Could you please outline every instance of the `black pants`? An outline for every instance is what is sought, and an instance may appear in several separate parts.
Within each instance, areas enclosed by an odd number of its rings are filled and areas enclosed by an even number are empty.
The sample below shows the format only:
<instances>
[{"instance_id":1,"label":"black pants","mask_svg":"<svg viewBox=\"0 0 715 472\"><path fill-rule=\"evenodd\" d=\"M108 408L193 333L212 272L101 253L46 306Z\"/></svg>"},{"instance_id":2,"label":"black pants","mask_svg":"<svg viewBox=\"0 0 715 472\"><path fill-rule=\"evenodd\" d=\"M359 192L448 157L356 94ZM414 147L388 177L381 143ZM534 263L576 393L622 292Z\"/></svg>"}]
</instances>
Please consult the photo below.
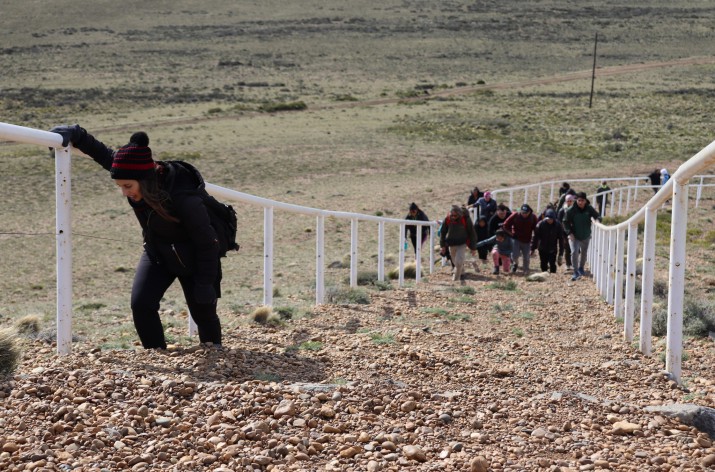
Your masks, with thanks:
<instances>
[{"instance_id":1,"label":"black pants","mask_svg":"<svg viewBox=\"0 0 715 472\"><path fill-rule=\"evenodd\" d=\"M211 304L200 304L195 301L193 293L194 282L191 276L178 277L170 273L162 266L152 262L145 251L139 261L133 283L131 298L131 307L135 327L144 348L166 348L163 326L158 311L160 307L160 301L172 283L178 278L183 290L190 313L198 328L200 343L210 342L217 344L221 344L221 324L216 312L217 307L215 302ZM220 285L220 275L214 285Z\"/></svg>"},{"instance_id":2,"label":"black pants","mask_svg":"<svg viewBox=\"0 0 715 472\"><path fill-rule=\"evenodd\" d=\"M540 263L542 272L550 271L552 273L556 273L556 261L557 251L545 251L539 250Z\"/></svg>"}]
</instances>

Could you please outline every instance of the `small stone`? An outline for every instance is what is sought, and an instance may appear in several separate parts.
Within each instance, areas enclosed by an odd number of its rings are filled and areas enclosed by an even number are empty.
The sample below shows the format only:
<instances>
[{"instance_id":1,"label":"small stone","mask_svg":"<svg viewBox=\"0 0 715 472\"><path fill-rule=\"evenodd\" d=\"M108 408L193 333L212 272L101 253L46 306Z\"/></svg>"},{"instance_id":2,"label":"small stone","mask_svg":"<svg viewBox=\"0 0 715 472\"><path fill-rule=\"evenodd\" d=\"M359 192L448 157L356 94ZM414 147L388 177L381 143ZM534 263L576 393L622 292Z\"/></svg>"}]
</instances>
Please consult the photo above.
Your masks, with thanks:
<instances>
[{"instance_id":1,"label":"small stone","mask_svg":"<svg viewBox=\"0 0 715 472\"><path fill-rule=\"evenodd\" d=\"M715 454L711 454L705 457L704 457L701 463L702 463L703 467L710 467L715 466Z\"/></svg>"},{"instance_id":2,"label":"small stone","mask_svg":"<svg viewBox=\"0 0 715 472\"><path fill-rule=\"evenodd\" d=\"M380 466L378 462L374 460L370 460L367 465L367 471L370 472L376 472L380 470Z\"/></svg>"},{"instance_id":3,"label":"small stone","mask_svg":"<svg viewBox=\"0 0 715 472\"><path fill-rule=\"evenodd\" d=\"M323 407L322 407L319 413L320 416L324 418L331 419L335 417L336 415L335 411L330 407L329 406L325 406Z\"/></svg>"},{"instance_id":4,"label":"small stone","mask_svg":"<svg viewBox=\"0 0 715 472\"><path fill-rule=\"evenodd\" d=\"M410 445L406 445L402 450L404 455L407 459L412 460L419 462L423 462L427 461L427 457L424 451L420 448L416 446Z\"/></svg>"},{"instance_id":5,"label":"small stone","mask_svg":"<svg viewBox=\"0 0 715 472\"><path fill-rule=\"evenodd\" d=\"M287 400L283 400L278 406L273 414L274 418L280 418L284 416L294 416L296 413L296 408L294 402Z\"/></svg>"},{"instance_id":6,"label":"small stone","mask_svg":"<svg viewBox=\"0 0 715 472\"><path fill-rule=\"evenodd\" d=\"M162 427L167 428L172 425L172 419L167 417L157 417L155 421L157 425Z\"/></svg>"},{"instance_id":7,"label":"small stone","mask_svg":"<svg viewBox=\"0 0 715 472\"><path fill-rule=\"evenodd\" d=\"M625 421L621 421L613 424L612 434L617 435L626 435L633 434L640 429L640 425L632 423Z\"/></svg>"},{"instance_id":8,"label":"small stone","mask_svg":"<svg viewBox=\"0 0 715 472\"><path fill-rule=\"evenodd\" d=\"M489 463L486 458L482 456L475 457L470 463L470 472L488 472L489 467Z\"/></svg>"},{"instance_id":9,"label":"small stone","mask_svg":"<svg viewBox=\"0 0 715 472\"><path fill-rule=\"evenodd\" d=\"M3 445L2 450L4 452L13 453L18 451L19 450L19 446L14 442L8 442Z\"/></svg>"},{"instance_id":10,"label":"small stone","mask_svg":"<svg viewBox=\"0 0 715 472\"><path fill-rule=\"evenodd\" d=\"M408 413L414 411L416 408L417 404L414 400L409 400L405 402L400 406L400 411Z\"/></svg>"},{"instance_id":11,"label":"small stone","mask_svg":"<svg viewBox=\"0 0 715 472\"><path fill-rule=\"evenodd\" d=\"M351 458L358 454L362 452L363 450L361 447L357 446L351 446L351 447L344 449L339 452L340 457L345 458Z\"/></svg>"}]
</instances>

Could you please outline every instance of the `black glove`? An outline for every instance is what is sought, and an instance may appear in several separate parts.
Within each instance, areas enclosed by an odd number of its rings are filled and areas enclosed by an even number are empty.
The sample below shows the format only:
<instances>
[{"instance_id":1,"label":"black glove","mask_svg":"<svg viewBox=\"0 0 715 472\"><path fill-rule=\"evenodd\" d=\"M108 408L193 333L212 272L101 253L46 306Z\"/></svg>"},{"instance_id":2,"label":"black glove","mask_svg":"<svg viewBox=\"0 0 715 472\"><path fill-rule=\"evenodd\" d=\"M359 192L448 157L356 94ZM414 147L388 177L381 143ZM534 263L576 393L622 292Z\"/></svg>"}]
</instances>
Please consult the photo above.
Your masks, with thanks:
<instances>
[{"instance_id":1,"label":"black glove","mask_svg":"<svg viewBox=\"0 0 715 472\"><path fill-rule=\"evenodd\" d=\"M77 124L73 125L65 125L57 126L51 129L50 132L56 133L61 135L63 139L62 144L63 147L67 147L70 143L76 145L81 142L86 134L85 130Z\"/></svg>"},{"instance_id":2,"label":"black glove","mask_svg":"<svg viewBox=\"0 0 715 472\"><path fill-rule=\"evenodd\" d=\"M216 303L217 298L215 290L212 285L202 285L198 284L194 286L194 297L196 302L200 304L211 304Z\"/></svg>"}]
</instances>

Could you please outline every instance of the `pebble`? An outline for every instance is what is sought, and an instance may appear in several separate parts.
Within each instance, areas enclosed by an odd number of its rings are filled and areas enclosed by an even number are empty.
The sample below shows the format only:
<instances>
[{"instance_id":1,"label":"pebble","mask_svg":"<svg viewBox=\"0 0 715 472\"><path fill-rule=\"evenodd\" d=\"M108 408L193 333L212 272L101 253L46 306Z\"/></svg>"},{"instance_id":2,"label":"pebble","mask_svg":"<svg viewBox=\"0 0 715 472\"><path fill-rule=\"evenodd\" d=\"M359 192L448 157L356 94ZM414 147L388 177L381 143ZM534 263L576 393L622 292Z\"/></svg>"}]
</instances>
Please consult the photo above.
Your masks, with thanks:
<instances>
[{"instance_id":1,"label":"pebble","mask_svg":"<svg viewBox=\"0 0 715 472\"><path fill-rule=\"evenodd\" d=\"M419 462L427 462L427 457L424 451L420 448L412 445L408 445L404 447L402 451L404 455L407 459Z\"/></svg>"}]
</instances>

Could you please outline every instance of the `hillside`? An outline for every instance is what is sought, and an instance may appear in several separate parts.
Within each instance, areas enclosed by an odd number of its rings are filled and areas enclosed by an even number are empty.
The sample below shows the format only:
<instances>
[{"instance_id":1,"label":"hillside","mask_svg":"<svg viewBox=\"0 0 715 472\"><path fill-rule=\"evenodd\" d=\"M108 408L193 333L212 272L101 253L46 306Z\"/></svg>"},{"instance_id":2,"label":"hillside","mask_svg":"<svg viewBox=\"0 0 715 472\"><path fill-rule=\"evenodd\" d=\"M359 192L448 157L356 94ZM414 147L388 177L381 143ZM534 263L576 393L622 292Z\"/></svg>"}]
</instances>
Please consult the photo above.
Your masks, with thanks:
<instances>
[{"instance_id":1,"label":"hillside","mask_svg":"<svg viewBox=\"0 0 715 472\"><path fill-rule=\"evenodd\" d=\"M51 345L41 341L29 342L24 360L13 382L4 386L0 465L3 470L39 469L48 470L243 470L250 465L256 470L482 470L473 461L482 456L491 470L703 470L715 463L715 449L707 435L666 416L643 410L647 406L691 402L715 408L713 340L688 339L684 367L685 388L679 388L662 373L662 343L655 339L656 353L647 359L622 340L622 327L588 281L571 282L567 273L553 274L547 282L527 282L522 278L469 273L464 285L454 285L445 267L419 286L372 292L370 304L330 304L274 327L226 318L225 349L221 352L184 343L165 353L140 350L102 351L97 340L78 341L71 356L56 357ZM182 327L170 328L175 335Z\"/></svg>"}]
</instances>

